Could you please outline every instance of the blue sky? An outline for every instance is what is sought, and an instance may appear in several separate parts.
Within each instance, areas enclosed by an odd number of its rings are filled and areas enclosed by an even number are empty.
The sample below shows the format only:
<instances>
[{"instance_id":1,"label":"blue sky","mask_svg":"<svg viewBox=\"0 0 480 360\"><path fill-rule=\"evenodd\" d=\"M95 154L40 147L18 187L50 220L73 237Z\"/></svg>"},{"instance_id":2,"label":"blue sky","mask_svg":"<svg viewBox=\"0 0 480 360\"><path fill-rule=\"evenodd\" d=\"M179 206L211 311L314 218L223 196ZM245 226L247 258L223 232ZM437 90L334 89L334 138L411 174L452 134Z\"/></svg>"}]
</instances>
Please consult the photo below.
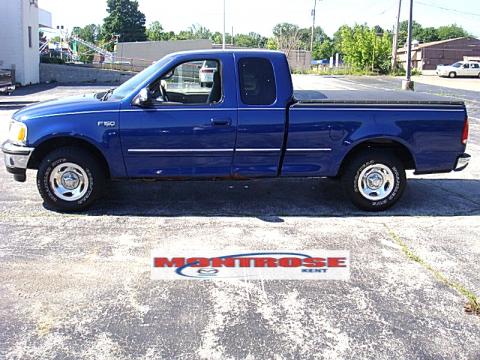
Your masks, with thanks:
<instances>
[{"instance_id":1,"label":"blue sky","mask_svg":"<svg viewBox=\"0 0 480 360\"><path fill-rule=\"evenodd\" d=\"M232 26L235 33L254 31L270 37L273 26L280 22L290 22L305 27L311 26L311 12L314 0L227 0L227 31L231 32ZM160 21L166 30L178 31L186 28L192 24L199 24L207 27L214 31L221 31L223 26L223 0L139 0L141 10L146 14L147 24L156 20ZM322 26L330 36L343 24L366 23L370 25L380 25L385 28L393 27L398 0L323 0L317 2L317 24ZM414 11L415 20L426 26L437 26L454 23L461 25L474 35L480 38L480 0L458 0L454 2L445 0L415 0ZM52 12L54 25L63 24L69 29L76 25L82 26L91 23L101 23L106 14L106 0L39 0L40 7ZM408 17L408 0L403 0L402 20ZM457 11L446 10L441 7L455 10Z\"/></svg>"}]
</instances>

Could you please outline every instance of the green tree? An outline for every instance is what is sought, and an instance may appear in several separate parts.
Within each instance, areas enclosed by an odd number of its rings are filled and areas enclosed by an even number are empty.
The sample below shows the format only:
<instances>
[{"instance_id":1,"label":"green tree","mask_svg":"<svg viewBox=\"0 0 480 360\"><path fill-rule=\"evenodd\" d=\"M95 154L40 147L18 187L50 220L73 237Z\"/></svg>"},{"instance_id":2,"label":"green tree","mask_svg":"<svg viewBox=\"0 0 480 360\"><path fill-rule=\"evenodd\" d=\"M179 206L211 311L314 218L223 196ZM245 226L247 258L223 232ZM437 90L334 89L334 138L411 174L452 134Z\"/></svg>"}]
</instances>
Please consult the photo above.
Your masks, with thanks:
<instances>
[{"instance_id":1,"label":"green tree","mask_svg":"<svg viewBox=\"0 0 480 360\"><path fill-rule=\"evenodd\" d=\"M259 34L254 32L251 32L247 34L238 34L234 36L234 43L236 46L250 48L264 48L266 45L268 39Z\"/></svg>"},{"instance_id":2,"label":"green tree","mask_svg":"<svg viewBox=\"0 0 480 360\"><path fill-rule=\"evenodd\" d=\"M101 37L101 31L102 29L100 25L91 24L84 27L73 27L72 34L77 36L81 39L85 41L89 42L93 44L98 44ZM77 44L77 51L80 55L80 61L86 63L90 63L94 60L94 55L91 50L87 47L81 44Z\"/></svg>"},{"instance_id":3,"label":"green tree","mask_svg":"<svg viewBox=\"0 0 480 360\"><path fill-rule=\"evenodd\" d=\"M86 41L93 43L97 43L101 35L101 26L99 25L91 24L81 28L83 27L74 27L71 33Z\"/></svg>"},{"instance_id":4,"label":"green tree","mask_svg":"<svg viewBox=\"0 0 480 360\"><path fill-rule=\"evenodd\" d=\"M342 43L342 35L344 31L351 31L351 30L350 26L346 25L342 25L334 34L333 39L334 52L337 53L341 53Z\"/></svg>"},{"instance_id":5,"label":"green tree","mask_svg":"<svg viewBox=\"0 0 480 360\"><path fill-rule=\"evenodd\" d=\"M299 30L299 43L300 41L299 47L303 49L310 50L310 48L312 32L311 28L303 28ZM321 27L317 26L314 30L313 38L314 46L319 43L323 43L326 39L329 39L327 35Z\"/></svg>"},{"instance_id":6,"label":"green tree","mask_svg":"<svg viewBox=\"0 0 480 360\"><path fill-rule=\"evenodd\" d=\"M442 26L437 29L439 40L445 40L463 37L468 37L469 33L461 27L455 24L451 24L453 25Z\"/></svg>"},{"instance_id":7,"label":"green tree","mask_svg":"<svg viewBox=\"0 0 480 360\"><path fill-rule=\"evenodd\" d=\"M223 35L222 33L217 31L211 35L210 40L215 44L222 44L223 42ZM226 44L232 44L232 38L231 34L226 33Z\"/></svg>"},{"instance_id":8,"label":"green tree","mask_svg":"<svg viewBox=\"0 0 480 360\"><path fill-rule=\"evenodd\" d=\"M169 36L169 34L164 32L164 31L163 27L159 21L153 21L147 29L146 34L147 32L147 39L150 41L158 41L167 40Z\"/></svg>"},{"instance_id":9,"label":"green tree","mask_svg":"<svg viewBox=\"0 0 480 360\"><path fill-rule=\"evenodd\" d=\"M320 60L327 59L334 55L335 51L333 40L327 37L327 38L323 40L323 42L318 43L314 43L313 51L312 54L312 58L316 60Z\"/></svg>"},{"instance_id":10,"label":"green tree","mask_svg":"<svg viewBox=\"0 0 480 360\"><path fill-rule=\"evenodd\" d=\"M412 25L412 39L421 42L419 43L431 42L441 40L446 40L456 38L469 36L468 32L461 27L455 24L443 26L437 28L431 27L427 27L425 28L420 24L414 21ZM404 47L407 41L408 31L408 21L404 21L400 23L399 42L399 46Z\"/></svg>"},{"instance_id":11,"label":"green tree","mask_svg":"<svg viewBox=\"0 0 480 360\"><path fill-rule=\"evenodd\" d=\"M375 27L370 28L366 25L356 25L352 28L347 26L343 26L338 34L340 47L341 52L346 63L355 69L362 70L370 69L378 71L382 73L387 73L390 67L391 51L391 40L389 34L385 31L382 36Z\"/></svg>"},{"instance_id":12,"label":"green tree","mask_svg":"<svg viewBox=\"0 0 480 360\"><path fill-rule=\"evenodd\" d=\"M408 32L408 22L407 20L400 23L399 32L399 37L398 41L399 47L404 47L407 42ZM422 25L415 21L413 21L412 26L412 39L415 40L422 42L423 34L423 29Z\"/></svg>"},{"instance_id":13,"label":"green tree","mask_svg":"<svg viewBox=\"0 0 480 360\"><path fill-rule=\"evenodd\" d=\"M423 43L426 42L432 42L440 40L439 36L438 31L436 28L432 27L426 27L428 28L423 28L422 34L420 39L418 39L419 41Z\"/></svg>"},{"instance_id":14,"label":"green tree","mask_svg":"<svg viewBox=\"0 0 480 360\"><path fill-rule=\"evenodd\" d=\"M103 32L103 39L108 42L112 40L113 36L119 35L119 41L124 42L145 41L147 38L145 24L145 16L139 9L138 1L134 0L107 0L107 11L109 15L104 19ZM114 46L110 44L110 49Z\"/></svg>"},{"instance_id":15,"label":"green tree","mask_svg":"<svg viewBox=\"0 0 480 360\"><path fill-rule=\"evenodd\" d=\"M291 50L295 50L299 48L301 44L300 37L300 30L298 26L293 24L287 23L280 23L275 26L273 30L273 34L277 43L277 48L282 50L289 54Z\"/></svg>"},{"instance_id":16,"label":"green tree","mask_svg":"<svg viewBox=\"0 0 480 360\"><path fill-rule=\"evenodd\" d=\"M270 38L267 40L266 47L267 49L272 50L278 50L277 40L276 42L275 38Z\"/></svg>"}]
</instances>

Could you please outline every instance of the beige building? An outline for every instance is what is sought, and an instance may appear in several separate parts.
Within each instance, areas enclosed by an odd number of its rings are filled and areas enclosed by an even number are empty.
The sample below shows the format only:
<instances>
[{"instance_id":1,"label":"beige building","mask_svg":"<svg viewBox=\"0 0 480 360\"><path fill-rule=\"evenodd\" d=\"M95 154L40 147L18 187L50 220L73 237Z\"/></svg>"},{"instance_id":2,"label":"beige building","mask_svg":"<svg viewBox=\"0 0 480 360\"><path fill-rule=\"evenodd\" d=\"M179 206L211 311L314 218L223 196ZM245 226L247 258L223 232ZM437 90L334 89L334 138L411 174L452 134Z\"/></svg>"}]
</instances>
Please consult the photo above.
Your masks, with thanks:
<instances>
[{"instance_id":1,"label":"beige building","mask_svg":"<svg viewBox=\"0 0 480 360\"><path fill-rule=\"evenodd\" d=\"M177 41L157 41L133 42L117 43L115 51L115 63L124 64L129 64L134 65L135 69L147 67L156 61L171 53L182 51L195 50L212 49L212 42L209 40L181 40Z\"/></svg>"},{"instance_id":2,"label":"beige building","mask_svg":"<svg viewBox=\"0 0 480 360\"><path fill-rule=\"evenodd\" d=\"M119 43L116 47L114 63L115 62L117 68L123 68L126 70L131 70L138 71L150 65L154 62L171 53L182 51L210 49L221 49L223 45L214 44L209 40L182 40L178 41L155 41ZM287 55L290 66L292 70L306 70L311 68L311 52L303 50L290 50ZM240 47L234 46L227 44L226 49L241 49ZM100 58L96 60L100 63Z\"/></svg>"}]
</instances>

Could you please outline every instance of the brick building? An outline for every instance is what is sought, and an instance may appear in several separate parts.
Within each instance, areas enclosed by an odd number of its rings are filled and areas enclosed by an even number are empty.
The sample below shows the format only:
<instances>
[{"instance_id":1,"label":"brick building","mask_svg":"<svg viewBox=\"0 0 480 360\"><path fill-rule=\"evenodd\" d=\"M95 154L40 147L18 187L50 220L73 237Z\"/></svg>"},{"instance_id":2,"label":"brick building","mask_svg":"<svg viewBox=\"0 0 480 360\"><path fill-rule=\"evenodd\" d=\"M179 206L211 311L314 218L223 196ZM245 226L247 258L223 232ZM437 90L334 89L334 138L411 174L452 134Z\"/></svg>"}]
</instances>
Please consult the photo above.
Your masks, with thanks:
<instances>
[{"instance_id":1,"label":"brick building","mask_svg":"<svg viewBox=\"0 0 480 360\"><path fill-rule=\"evenodd\" d=\"M466 37L460 38L420 44L412 46L412 63L413 67L419 70L435 70L438 65L448 65L460 61L472 58L480 57L480 40L472 37ZM405 47L398 50L398 60L401 65L405 67L407 57L406 53L407 51Z\"/></svg>"}]
</instances>

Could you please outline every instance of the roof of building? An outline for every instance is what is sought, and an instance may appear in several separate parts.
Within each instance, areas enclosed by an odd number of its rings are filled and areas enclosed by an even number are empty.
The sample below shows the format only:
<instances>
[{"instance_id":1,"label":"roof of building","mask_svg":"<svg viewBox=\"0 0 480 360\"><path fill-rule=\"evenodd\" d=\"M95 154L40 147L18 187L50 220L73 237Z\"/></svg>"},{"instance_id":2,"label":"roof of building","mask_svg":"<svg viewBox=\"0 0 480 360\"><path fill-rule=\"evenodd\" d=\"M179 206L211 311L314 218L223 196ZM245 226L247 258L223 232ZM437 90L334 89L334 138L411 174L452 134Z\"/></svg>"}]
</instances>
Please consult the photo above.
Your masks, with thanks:
<instances>
[{"instance_id":1,"label":"roof of building","mask_svg":"<svg viewBox=\"0 0 480 360\"><path fill-rule=\"evenodd\" d=\"M473 37L458 37L460 38L456 38L450 39L437 41L424 43L416 45L417 46L412 47L413 50L416 50L430 47L447 43L455 41L467 39L470 40L477 40L480 45L480 40ZM398 49L398 52L406 52L407 50L406 46L403 47Z\"/></svg>"}]
</instances>

